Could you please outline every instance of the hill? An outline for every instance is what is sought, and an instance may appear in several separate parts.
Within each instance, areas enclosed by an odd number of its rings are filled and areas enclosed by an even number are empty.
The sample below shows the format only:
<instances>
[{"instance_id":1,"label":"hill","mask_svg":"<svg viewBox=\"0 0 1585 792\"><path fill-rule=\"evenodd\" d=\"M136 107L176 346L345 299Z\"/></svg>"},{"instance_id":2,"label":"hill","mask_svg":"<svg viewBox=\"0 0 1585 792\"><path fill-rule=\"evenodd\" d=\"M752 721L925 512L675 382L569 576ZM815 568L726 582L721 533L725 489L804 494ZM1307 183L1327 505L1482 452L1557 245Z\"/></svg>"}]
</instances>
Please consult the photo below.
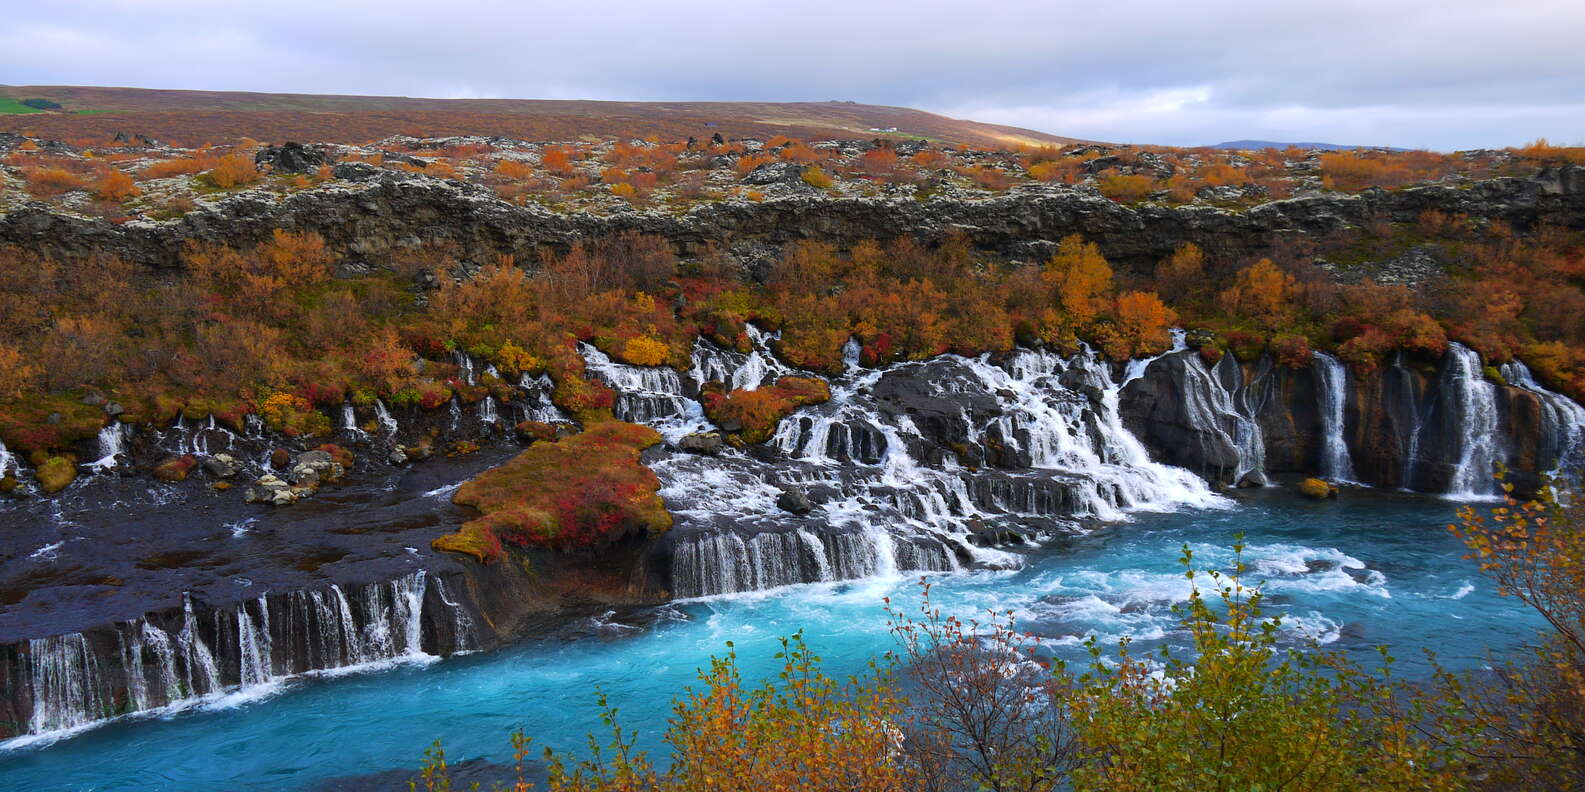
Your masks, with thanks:
<instances>
[{"instance_id":1,"label":"hill","mask_svg":"<svg viewBox=\"0 0 1585 792\"><path fill-rule=\"evenodd\" d=\"M1307 150L1337 151L1363 149L1378 149L1390 151L1408 151L1409 149L1381 146L1373 146L1338 144L1319 142L1284 142L1261 140L1235 140L1210 145L1208 148L1234 150L1259 150L1268 148L1281 149L1292 147Z\"/></svg>"},{"instance_id":2,"label":"hill","mask_svg":"<svg viewBox=\"0 0 1585 792\"><path fill-rule=\"evenodd\" d=\"M267 141L302 140L359 143L398 134L418 136L497 135L528 140L658 136L663 139L706 138L717 132L725 137L770 137L778 134L807 139L887 137L920 138L985 148L1072 143L1074 139L1019 128L954 119L914 109L844 102L631 102L568 100L458 99L258 93L67 86L0 86L0 104L15 106L18 100L40 98L62 105L52 112L5 113L0 106L0 130L57 138L99 139L123 133L188 145L248 138Z\"/></svg>"}]
</instances>

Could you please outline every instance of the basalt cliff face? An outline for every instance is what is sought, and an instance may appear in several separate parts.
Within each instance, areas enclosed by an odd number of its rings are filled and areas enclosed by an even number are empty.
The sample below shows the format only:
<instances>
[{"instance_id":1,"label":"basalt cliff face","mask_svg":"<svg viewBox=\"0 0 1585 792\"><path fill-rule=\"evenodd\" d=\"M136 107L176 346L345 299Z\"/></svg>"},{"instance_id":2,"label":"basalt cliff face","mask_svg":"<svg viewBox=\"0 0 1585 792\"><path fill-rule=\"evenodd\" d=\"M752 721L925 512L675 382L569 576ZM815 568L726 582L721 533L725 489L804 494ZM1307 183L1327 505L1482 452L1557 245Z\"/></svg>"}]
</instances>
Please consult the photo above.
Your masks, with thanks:
<instances>
[{"instance_id":1,"label":"basalt cliff face","mask_svg":"<svg viewBox=\"0 0 1585 792\"><path fill-rule=\"evenodd\" d=\"M991 198L936 197L930 200L826 197L813 191L762 202L734 201L699 204L685 211L630 211L609 215L563 214L532 204L520 206L499 199L483 188L347 166L342 178L329 187L284 196L242 194L208 205L175 221L115 223L56 213L39 203L0 216L0 240L59 255L107 251L152 268L178 268L181 245L189 239L248 245L263 241L276 228L319 233L350 264L379 263L392 252L423 243L452 243L472 262L487 263L506 253L528 262L541 250L564 250L573 243L631 230L667 238L684 256L698 252L709 242L735 252L751 269L767 262L782 245L799 239L819 239L839 246L908 234L930 241L961 232L979 249L1014 258L1043 259L1063 236L1077 233L1098 244L1107 258L1121 269L1144 273L1186 241L1195 243L1214 256L1233 258L1259 253L1284 236L1317 237L1379 221L1410 224L1428 209L1505 222L1522 229L1544 224L1585 229L1585 166L1548 167L1533 178L1498 178L1458 186L1434 185L1394 191L1370 190L1356 196L1320 195L1268 202L1242 212L1199 207L1123 206L1089 189L1030 184Z\"/></svg>"},{"instance_id":2,"label":"basalt cliff face","mask_svg":"<svg viewBox=\"0 0 1585 792\"><path fill-rule=\"evenodd\" d=\"M308 444L185 418L160 429L116 425L76 456L101 462L56 499L28 498L0 504L0 520L17 530L0 572L0 736L44 734L128 713L274 686L293 676L490 649L571 613L889 573L1014 566L1026 542L1062 538L1139 511L1229 507L1239 489L1299 474L1469 499L1494 496L1493 466L1506 465L1521 493L1574 459L1585 424L1585 408L1540 386L1518 362L1490 372L1473 352L1455 344L1442 359L1399 358L1363 377L1322 354L1300 369L1224 356L1213 366L1182 340L1164 356L1122 364L1026 346L999 356L937 358L867 369L850 343L845 372L829 377L831 400L793 412L766 442L740 448L701 440L713 430L699 398L706 381L754 390L795 371L772 353L772 338L753 328L747 354L698 341L688 369L626 366L583 346L588 372L617 390L616 418L654 426L666 439L642 458L657 474L676 527L658 539L630 539L595 553L517 552L489 566L433 550L428 542L471 516L449 502L456 485L518 450L508 428L519 420L570 421L548 400L549 381L523 379L510 400L453 401L443 410L349 404L333 417L338 441L358 456L349 483L288 507L252 506L208 488L203 470L182 484L151 484L141 472L170 455L227 456L249 473L268 471L271 449ZM416 243L454 241L475 261L563 246L627 229L662 235L686 253L713 242L734 251L751 270L785 242L813 237L839 244L912 232L930 238L961 231L980 249L1031 259L1071 232L1093 238L1120 268L1144 269L1186 240L1226 256L1259 251L1284 234L1315 235L1380 219L1409 223L1428 208L1509 222L1585 228L1585 168L1560 168L1534 178L1272 202L1248 211L1122 207L1084 190L1036 187L985 200L896 201L805 197L700 206L678 216L656 212L571 216L510 204L430 179L377 178L274 200L239 196L171 223L118 225L25 208L0 217L0 240L50 252L110 251L155 268L174 269L183 240L256 241L278 227L317 231L355 267ZM483 444L480 455L412 464L391 452L425 438Z\"/></svg>"}]
</instances>

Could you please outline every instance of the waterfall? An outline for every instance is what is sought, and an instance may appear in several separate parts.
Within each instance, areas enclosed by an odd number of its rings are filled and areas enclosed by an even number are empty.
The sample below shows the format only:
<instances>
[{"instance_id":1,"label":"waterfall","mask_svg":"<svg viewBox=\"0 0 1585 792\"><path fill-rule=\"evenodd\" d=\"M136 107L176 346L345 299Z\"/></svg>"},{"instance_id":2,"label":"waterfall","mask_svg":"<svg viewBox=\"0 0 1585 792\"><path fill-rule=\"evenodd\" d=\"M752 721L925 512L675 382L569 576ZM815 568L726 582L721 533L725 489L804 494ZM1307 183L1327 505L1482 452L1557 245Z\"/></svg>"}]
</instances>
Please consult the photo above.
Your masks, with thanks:
<instances>
[{"instance_id":1,"label":"waterfall","mask_svg":"<svg viewBox=\"0 0 1585 792\"><path fill-rule=\"evenodd\" d=\"M1185 379L1182 385L1185 400L1184 409L1189 419L1196 428L1219 437L1236 458L1229 483L1238 485L1248 481L1264 484L1265 449L1263 434L1258 424L1248 412L1241 410L1234 391L1242 388L1230 388L1216 372L1207 368L1198 354L1181 354ZM1231 355L1224 355L1217 365L1219 369L1224 366L1227 379L1241 379L1242 375Z\"/></svg>"},{"instance_id":2,"label":"waterfall","mask_svg":"<svg viewBox=\"0 0 1585 792\"><path fill-rule=\"evenodd\" d=\"M1350 451L1345 440L1346 370L1339 360L1325 353L1317 352L1312 355L1312 369L1315 373L1318 407L1322 423L1321 473L1324 478L1336 482L1354 483L1354 475Z\"/></svg>"},{"instance_id":3,"label":"waterfall","mask_svg":"<svg viewBox=\"0 0 1585 792\"><path fill-rule=\"evenodd\" d=\"M568 420L568 416L552 403L551 398L554 386L548 375L542 374L536 378L525 373L520 376L518 387L524 391L524 397L518 401L518 406L522 413L522 419L549 423Z\"/></svg>"},{"instance_id":4,"label":"waterfall","mask_svg":"<svg viewBox=\"0 0 1585 792\"><path fill-rule=\"evenodd\" d=\"M394 435L399 431L399 426L396 420L390 413L382 400L376 399L374 407L377 420L380 425L387 435Z\"/></svg>"},{"instance_id":5,"label":"waterfall","mask_svg":"<svg viewBox=\"0 0 1585 792\"><path fill-rule=\"evenodd\" d=\"M1542 387L1524 363L1515 360L1501 366L1500 373L1509 385L1532 392L1538 397L1542 410L1541 460L1537 463L1544 466L1550 464L1550 475L1564 475L1576 473L1582 461L1582 441L1585 437L1585 408L1571 399Z\"/></svg>"},{"instance_id":6,"label":"waterfall","mask_svg":"<svg viewBox=\"0 0 1585 792\"><path fill-rule=\"evenodd\" d=\"M353 438L362 438L368 435L357 425L355 407L349 402L343 402L340 413L340 429Z\"/></svg>"},{"instance_id":7,"label":"waterfall","mask_svg":"<svg viewBox=\"0 0 1585 792\"><path fill-rule=\"evenodd\" d=\"M672 440L689 432L707 428L701 404L685 396L682 380L677 371L667 367L632 366L615 362L592 345L579 344L588 372L618 392L614 414L621 420L652 425Z\"/></svg>"},{"instance_id":8,"label":"waterfall","mask_svg":"<svg viewBox=\"0 0 1585 792\"><path fill-rule=\"evenodd\" d=\"M110 716L109 695L97 656L82 633L32 639L28 641L29 666L33 707L28 727L31 734L74 728Z\"/></svg>"},{"instance_id":9,"label":"waterfall","mask_svg":"<svg viewBox=\"0 0 1585 792\"><path fill-rule=\"evenodd\" d=\"M130 426L114 420L100 430L98 437L98 449L99 459L89 465L93 469L101 471L116 468L120 463L120 459L125 452L125 439L130 430ZM0 463L0 474L3 474L4 466Z\"/></svg>"},{"instance_id":10,"label":"waterfall","mask_svg":"<svg viewBox=\"0 0 1585 792\"><path fill-rule=\"evenodd\" d=\"M1402 408L1402 412L1412 417L1413 422L1407 433L1401 488L1406 491L1412 491L1420 452L1422 431L1424 426L1424 418L1421 413L1419 402L1415 395L1415 379L1411 372L1403 365L1403 352L1395 353L1392 369L1400 379L1402 392L1406 401Z\"/></svg>"},{"instance_id":11,"label":"waterfall","mask_svg":"<svg viewBox=\"0 0 1585 792\"><path fill-rule=\"evenodd\" d=\"M457 396L453 396L449 402L449 411L450 423L449 427L450 431L455 432L459 427L463 416L462 415L460 400Z\"/></svg>"},{"instance_id":12,"label":"waterfall","mask_svg":"<svg viewBox=\"0 0 1585 792\"><path fill-rule=\"evenodd\" d=\"M854 367L829 382L833 398L787 417L762 447L746 451L728 448L705 460L688 454L665 455L652 464L663 485L660 493L679 522L670 540L672 593L682 597L729 594L795 584L958 569L965 563L992 568L1016 567L1021 557L993 546L1078 530L1072 517L1123 521L1132 512L1227 505L1190 471L1153 462L1141 442L1124 428L1118 408L1120 386L1107 363L1089 351L1068 360L1048 351L1018 350L999 359L949 356L873 369ZM704 347L696 348L691 380L735 382L750 356ZM622 371L591 355L592 366L619 390L661 391L637 371ZM785 512L776 504L784 488L822 492L814 511L805 516ZM921 400L936 413L924 416L897 402L897 393ZM647 421L660 428L670 418Z\"/></svg>"},{"instance_id":13,"label":"waterfall","mask_svg":"<svg viewBox=\"0 0 1585 792\"><path fill-rule=\"evenodd\" d=\"M3 441L0 441L0 479L13 472L19 470L13 454L7 449Z\"/></svg>"},{"instance_id":14,"label":"waterfall","mask_svg":"<svg viewBox=\"0 0 1585 792\"><path fill-rule=\"evenodd\" d=\"M429 660L423 648L426 609L442 608L453 629L448 647L444 633L435 637L442 652L471 650L473 627L467 613L435 579L435 597L428 597L430 578L422 570L394 580L345 590L334 584L327 589L262 596L201 614L186 595L176 627L161 627L162 617L152 615L86 633L75 633L27 640L24 687L13 701L31 701L27 733L38 734L80 727L121 714L194 703L216 696L256 690L293 675L375 667L394 661Z\"/></svg>"},{"instance_id":15,"label":"waterfall","mask_svg":"<svg viewBox=\"0 0 1585 792\"><path fill-rule=\"evenodd\" d=\"M1442 387L1456 414L1459 437L1458 460L1450 480L1447 496L1454 499L1478 499L1495 496L1498 491L1494 475L1494 465L1499 459L1499 428L1496 401L1496 386L1485 378L1478 353L1460 344L1453 343L1449 345L1446 368L1443 375Z\"/></svg>"},{"instance_id":16,"label":"waterfall","mask_svg":"<svg viewBox=\"0 0 1585 792\"><path fill-rule=\"evenodd\" d=\"M492 424L499 424L500 420L495 401L492 396L487 396L481 403L479 414L480 420L485 423Z\"/></svg>"},{"instance_id":17,"label":"waterfall","mask_svg":"<svg viewBox=\"0 0 1585 792\"><path fill-rule=\"evenodd\" d=\"M463 382L469 386L476 385L474 364L470 356L461 350L456 350L453 354L454 359L460 370L460 376Z\"/></svg>"}]
</instances>

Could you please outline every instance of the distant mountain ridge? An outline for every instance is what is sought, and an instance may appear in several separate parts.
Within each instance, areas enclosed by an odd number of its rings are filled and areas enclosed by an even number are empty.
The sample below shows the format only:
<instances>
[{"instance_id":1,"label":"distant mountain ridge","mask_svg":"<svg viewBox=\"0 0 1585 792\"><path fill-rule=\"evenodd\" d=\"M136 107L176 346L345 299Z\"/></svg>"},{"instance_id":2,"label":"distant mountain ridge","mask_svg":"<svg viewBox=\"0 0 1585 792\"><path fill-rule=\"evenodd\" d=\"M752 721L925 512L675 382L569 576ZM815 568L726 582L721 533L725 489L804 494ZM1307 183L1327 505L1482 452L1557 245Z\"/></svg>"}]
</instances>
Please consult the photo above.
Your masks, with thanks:
<instances>
[{"instance_id":1,"label":"distant mountain ridge","mask_svg":"<svg viewBox=\"0 0 1585 792\"><path fill-rule=\"evenodd\" d=\"M1357 145L1339 144L1320 142L1285 142L1261 140L1236 140L1213 144L1207 147L1215 149L1244 150L1256 150L1268 148L1284 149L1290 147L1329 151L1351 150L1358 149L1382 149L1390 151L1407 151L1411 149L1383 146Z\"/></svg>"}]
</instances>

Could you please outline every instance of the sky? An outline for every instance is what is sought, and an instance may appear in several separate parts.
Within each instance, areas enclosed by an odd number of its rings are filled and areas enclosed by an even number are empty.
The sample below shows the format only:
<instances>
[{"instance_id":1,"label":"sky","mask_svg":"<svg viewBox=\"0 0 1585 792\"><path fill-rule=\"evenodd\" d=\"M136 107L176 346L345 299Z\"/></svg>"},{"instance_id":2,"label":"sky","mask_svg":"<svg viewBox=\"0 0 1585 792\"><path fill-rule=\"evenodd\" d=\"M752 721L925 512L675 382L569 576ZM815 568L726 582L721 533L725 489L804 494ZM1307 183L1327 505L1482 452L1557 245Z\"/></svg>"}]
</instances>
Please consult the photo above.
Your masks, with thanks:
<instances>
[{"instance_id":1,"label":"sky","mask_svg":"<svg viewBox=\"0 0 1585 792\"><path fill-rule=\"evenodd\" d=\"M546 2L270 0L267 4L205 0L53 0L9 4L0 31L0 82L17 85L107 85L162 88L417 96L653 100L852 101L903 106L1087 139L1186 146L1241 139L1383 145L1447 150L1516 145L1544 136L1556 144L1585 144L1585 2L1578 0L1372 0L1225 2L1214 0L1107 0L1103 2L880 0L607 0Z\"/></svg>"}]
</instances>

